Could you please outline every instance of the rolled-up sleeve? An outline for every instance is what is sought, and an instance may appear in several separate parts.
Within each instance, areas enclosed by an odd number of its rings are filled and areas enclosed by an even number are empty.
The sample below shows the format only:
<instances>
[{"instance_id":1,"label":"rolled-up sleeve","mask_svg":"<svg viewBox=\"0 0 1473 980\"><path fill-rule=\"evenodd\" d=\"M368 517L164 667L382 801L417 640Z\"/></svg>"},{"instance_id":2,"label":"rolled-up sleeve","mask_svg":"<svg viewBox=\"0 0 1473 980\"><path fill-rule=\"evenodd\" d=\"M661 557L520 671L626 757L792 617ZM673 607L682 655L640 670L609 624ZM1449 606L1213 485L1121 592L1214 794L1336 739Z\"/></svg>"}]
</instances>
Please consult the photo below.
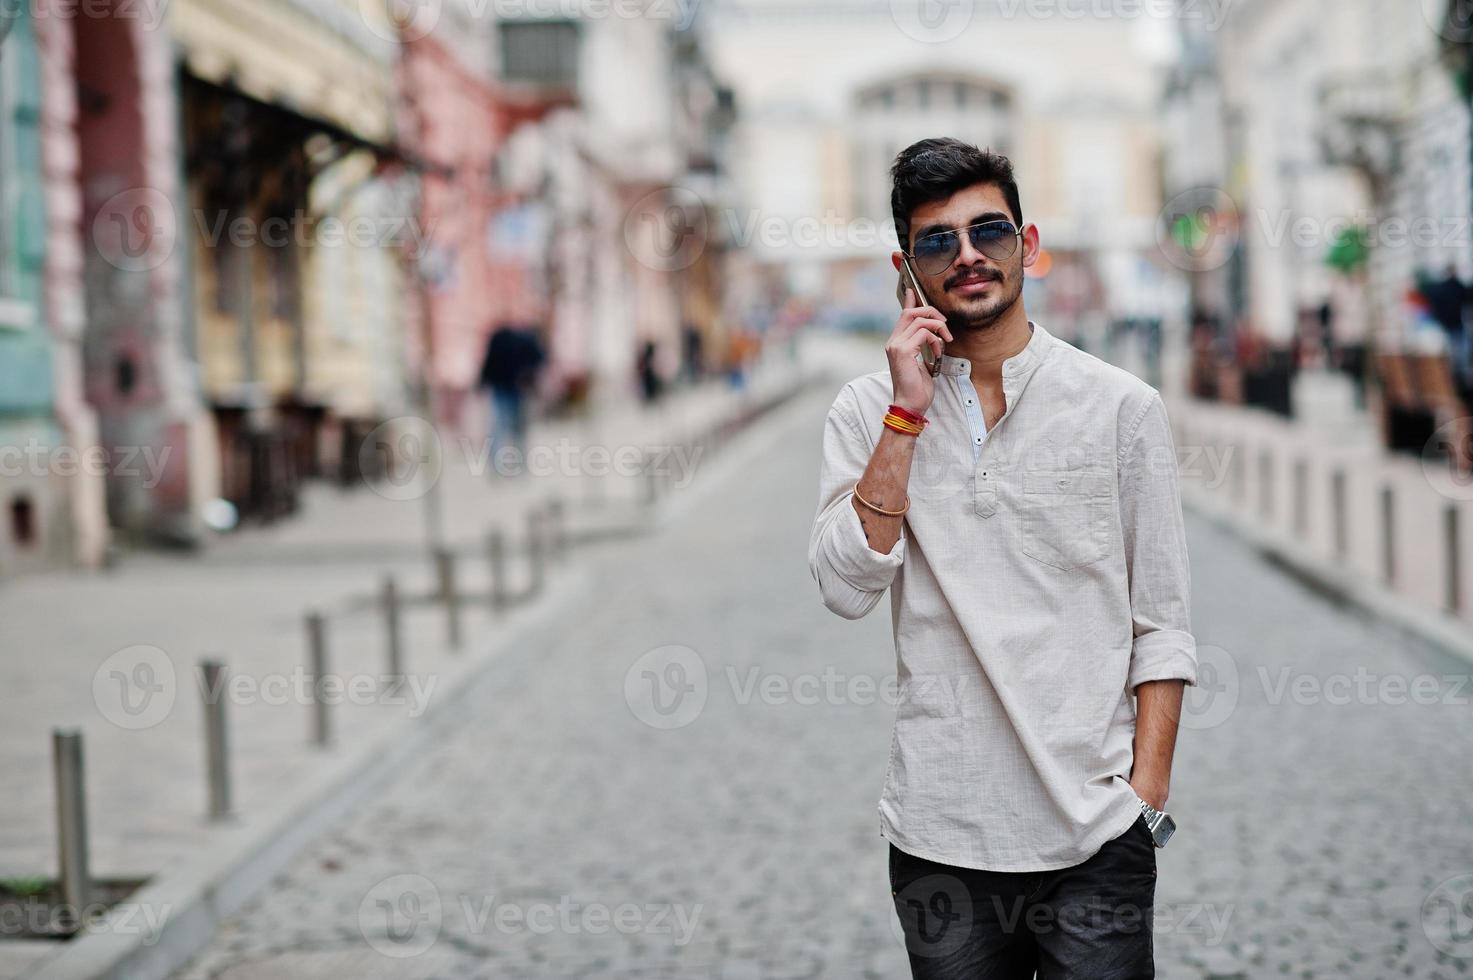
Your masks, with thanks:
<instances>
[{"instance_id":1,"label":"rolled-up sleeve","mask_svg":"<svg viewBox=\"0 0 1473 980\"><path fill-rule=\"evenodd\" d=\"M845 385L830 408L824 430L818 507L809 544L809 569L818 584L825 607L847 619L858 619L869 613L892 582L904 559L906 535L903 523L899 538L888 554L871 549L851 500L854 486L869 463L873 448L857 420L857 402L850 386Z\"/></svg>"},{"instance_id":2,"label":"rolled-up sleeve","mask_svg":"<svg viewBox=\"0 0 1473 980\"><path fill-rule=\"evenodd\" d=\"M1134 637L1127 685L1132 689L1148 681L1178 679L1195 686L1197 679L1196 643L1190 628L1190 572L1185 527L1181 504L1176 453L1165 407L1158 392L1152 391L1137 413L1122 445L1119 475L1120 502Z\"/></svg>"}]
</instances>

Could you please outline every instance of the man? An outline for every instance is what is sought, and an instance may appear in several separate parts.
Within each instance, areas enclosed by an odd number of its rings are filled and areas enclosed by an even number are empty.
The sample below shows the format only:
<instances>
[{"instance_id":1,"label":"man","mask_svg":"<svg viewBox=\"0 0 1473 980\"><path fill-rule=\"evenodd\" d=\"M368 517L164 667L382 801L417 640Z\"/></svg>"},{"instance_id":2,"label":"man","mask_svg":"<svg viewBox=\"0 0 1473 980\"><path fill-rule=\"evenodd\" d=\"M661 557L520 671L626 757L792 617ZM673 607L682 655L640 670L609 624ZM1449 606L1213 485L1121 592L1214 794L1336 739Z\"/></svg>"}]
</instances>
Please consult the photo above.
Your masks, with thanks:
<instances>
[{"instance_id":1,"label":"man","mask_svg":"<svg viewBox=\"0 0 1473 980\"><path fill-rule=\"evenodd\" d=\"M528 391L535 387L537 374L545 360L545 354L535 332L531 328L503 325L492 333L486 348L479 376L480 387L490 388L492 412L490 453L493 471L518 473L525 462L527 425L526 398ZM516 455L510 460L504 458L508 450Z\"/></svg>"},{"instance_id":2,"label":"man","mask_svg":"<svg viewBox=\"0 0 1473 980\"><path fill-rule=\"evenodd\" d=\"M910 146L893 163L892 212L903 251L891 256L899 271L907 260L930 306L911 291L885 348L889 367L846 383L830 408L824 436L819 507L810 542L809 563L827 608L850 620L866 615L889 588L900 688L890 764L879 806L880 832L890 843L891 883L915 978L1105 979L1154 977L1151 925L1158 844L1174 825L1164 812L1184 684L1196 682L1196 651L1188 620L1189 573L1172 438L1160 395L1146 383L1067 344L1027 317L1021 296L1025 271L1040 255L1039 231L1025 224L1010 162L954 139L929 139ZM919 358L927 347L940 359L935 377Z\"/></svg>"}]
</instances>

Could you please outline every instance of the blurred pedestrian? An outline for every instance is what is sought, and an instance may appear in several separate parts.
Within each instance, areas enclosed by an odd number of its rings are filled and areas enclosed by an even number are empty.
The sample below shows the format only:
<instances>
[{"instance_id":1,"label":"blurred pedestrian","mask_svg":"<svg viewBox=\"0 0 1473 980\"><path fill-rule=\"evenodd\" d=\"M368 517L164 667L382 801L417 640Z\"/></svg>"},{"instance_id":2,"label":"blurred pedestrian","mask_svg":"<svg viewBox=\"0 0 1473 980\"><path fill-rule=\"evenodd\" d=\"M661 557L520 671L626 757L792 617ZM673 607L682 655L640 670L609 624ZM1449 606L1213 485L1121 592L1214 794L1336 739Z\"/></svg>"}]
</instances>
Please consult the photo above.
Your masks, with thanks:
<instances>
[{"instance_id":1,"label":"blurred pedestrian","mask_svg":"<svg viewBox=\"0 0 1473 980\"><path fill-rule=\"evenodd\" d=\"M652 340L647 340L643 343L637 362L637 368L643 401L647 404L652 404L661 396L663 389L663 381L657 369L658 345Z\"/></svg>"},{"instance_id":2,"label":"blurred pedestrian","mask_svg":"<svg viewBox=\"0 0 1473 980\"><path fill-rule=\"evenodd\" d=\"M535 389L538 375L545 360L545 353L535 331L527 326L503 325L494 331L488 341L479 376L480 387L489 388L491 405L491 433L490 456L494 472L519 471L526 455L527 403L530 392ZM503 458L508 450L514 455L510 460Z\"/></svg>"}]
</instances>

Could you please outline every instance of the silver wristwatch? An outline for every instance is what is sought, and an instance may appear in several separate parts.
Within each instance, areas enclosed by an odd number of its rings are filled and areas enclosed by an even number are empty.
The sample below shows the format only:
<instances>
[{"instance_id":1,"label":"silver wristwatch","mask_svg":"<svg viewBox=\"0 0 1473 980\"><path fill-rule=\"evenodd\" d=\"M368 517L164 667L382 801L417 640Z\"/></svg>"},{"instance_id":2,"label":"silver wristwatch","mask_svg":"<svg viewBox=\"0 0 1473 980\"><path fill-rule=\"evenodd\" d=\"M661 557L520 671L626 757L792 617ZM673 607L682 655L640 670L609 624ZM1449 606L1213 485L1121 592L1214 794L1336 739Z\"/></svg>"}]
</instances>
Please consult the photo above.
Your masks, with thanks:
<instances>
[{"instance_id":1,"label":"silver wristwatch","mask_svg":"<svg viewBox=\"0 0 1473 980\"><path fill-rule=\"evenodd\" d=\"M1162 848L1167 844L1176 830L1176 824L1173 818L1166 812L1157 810L1143 800L1139 803L1156 848Z\"/></svg>"}]
</instances>

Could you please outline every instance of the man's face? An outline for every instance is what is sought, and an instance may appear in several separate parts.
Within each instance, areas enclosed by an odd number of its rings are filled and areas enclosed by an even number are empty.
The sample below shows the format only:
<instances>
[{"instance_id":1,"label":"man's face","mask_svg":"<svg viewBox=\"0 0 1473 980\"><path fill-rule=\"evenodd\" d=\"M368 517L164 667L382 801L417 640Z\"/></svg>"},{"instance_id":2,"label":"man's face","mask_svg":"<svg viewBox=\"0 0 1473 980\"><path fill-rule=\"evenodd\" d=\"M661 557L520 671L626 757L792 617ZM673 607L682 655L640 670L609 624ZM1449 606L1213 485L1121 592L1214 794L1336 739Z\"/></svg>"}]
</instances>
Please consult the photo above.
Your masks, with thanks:
<instances>
[{"instance_id":1,"label":"man's face","mask_svg":"<svg viewBox=\"0 0 1473 980\"><path fill-rule=\"evenodd\" d=\"M1039 248L1037 228L1029 224L1011 257L996 260L976 250L966 234L959 235L960 250L947 269L930 275L911 264L930 303L944 314L952 331L988 328L1020 298L1025 268L1035 263ZM1015 220L1000 187L993 184L976 184L958 191L949 198L918 206L911 215L909 248L913 252L917 239L942 231L959 231L969 226L998 219ZM902 257L899 252L892 257L898 269Z\"/></svg>"}]
</instances>

